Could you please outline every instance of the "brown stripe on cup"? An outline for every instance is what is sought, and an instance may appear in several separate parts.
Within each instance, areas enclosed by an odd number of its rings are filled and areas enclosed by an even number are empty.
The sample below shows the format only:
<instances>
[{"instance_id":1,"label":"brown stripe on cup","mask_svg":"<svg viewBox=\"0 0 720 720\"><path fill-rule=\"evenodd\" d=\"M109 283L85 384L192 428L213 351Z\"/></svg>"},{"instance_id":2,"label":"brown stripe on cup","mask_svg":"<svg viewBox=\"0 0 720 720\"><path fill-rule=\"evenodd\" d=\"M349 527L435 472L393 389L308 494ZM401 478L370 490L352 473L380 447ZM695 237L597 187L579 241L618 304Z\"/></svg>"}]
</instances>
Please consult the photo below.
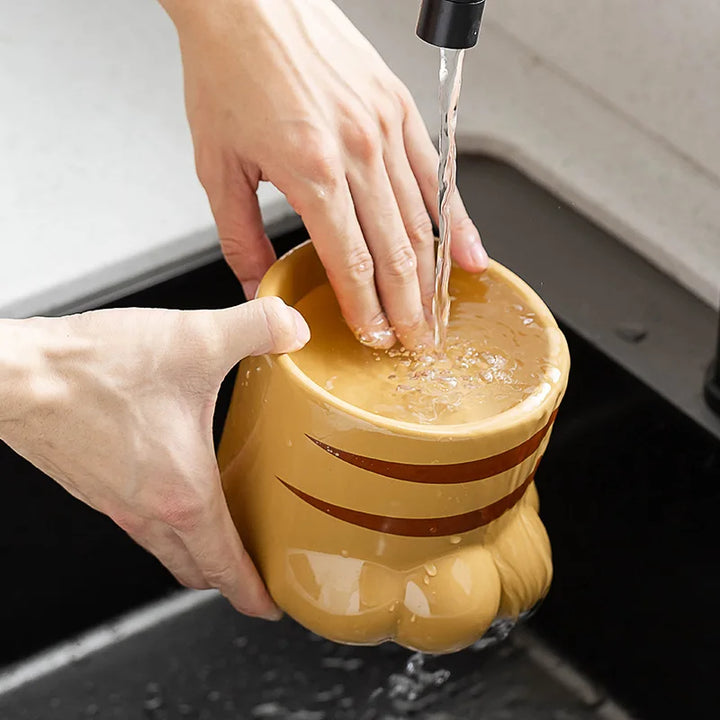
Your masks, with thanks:
<instances>
[{"instance_id":1,"label":"brown stripe on cup","mask_svg":"<svg viewBox=\"0 0 720 720\"><path fill-rule=\"evenodd\" d=\"M411 537L439 537L460 534L471 531L488 524L497 519L519 502L534 479L537 464L533 471L520 486L504 497L484 507L458 515L429 518L407 518L378 515L336 505L315 497L291 485L278 477L279 481L299 498L313 507L339 520L370 530L395 535Z\"/></svg>"},{"instance_id":2,"label":"brown stripe on cup","mask_svg":"<svg viewBox=\"0 0 720 720\"><path fill-rule=\"evenodd\" d=\"M485 458L461 463L449 464L408 464L368 457L345 451L326 444L308 435L308 439L324 450L350 465L387 477L416 483L445 484L463 483L488 478L511 469L531 456L539 447L552 426L557 414L557 408L551 415L546 425L527 440L515 447L501 453Z\"/></svg>"}]
</instances>

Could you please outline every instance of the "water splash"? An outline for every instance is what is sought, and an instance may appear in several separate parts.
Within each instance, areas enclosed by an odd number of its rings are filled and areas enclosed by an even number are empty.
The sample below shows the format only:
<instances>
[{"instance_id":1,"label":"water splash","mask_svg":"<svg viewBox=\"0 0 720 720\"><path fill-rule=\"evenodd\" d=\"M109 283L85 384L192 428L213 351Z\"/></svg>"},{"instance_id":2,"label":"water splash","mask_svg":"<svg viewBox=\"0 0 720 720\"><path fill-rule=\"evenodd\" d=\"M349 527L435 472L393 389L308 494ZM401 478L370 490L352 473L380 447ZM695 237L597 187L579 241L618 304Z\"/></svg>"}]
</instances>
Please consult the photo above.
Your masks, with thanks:
<instances>
[{"instance_id":1,"label":"water splash","mask_svg":"<svg viewBox=\"0 0 720 720\"><path fill-rule=\"evenodd\" d=\"M403 673L390 675L388 696L397 702L393 703L400 709L408 710L412 707L399 707L403 705L411 705L415 702L429 689L442 686L450 678L450 671L443 668L432 671L426 669L426 663L428 656L417 651L408 659Z\"/></svg>"},{"instance_id":2,"label":"water splash","mask_svg":"<svg viewBox=\"0 0 720 720\"><path fill-rule=\"evenodd\" d=\"M506 640L512 631L523 617L518 619L512 618L497 618L482 637L472 645L472 650L477 652L485 650L498 644Z\"/></svg>"},{"instance_id":3,"label":"water splash","mask_svg":"<svg viewBox=\"0 0 720 720\"><path fill-rule=\"evenodd\" d=\"M418 652L416 652L408 657L402 672L390 674L386 686L377 688L370 694L365 712L360 716L360 720L375 720L379 718L390 720L412 716L440 703L439 689L449 680L451 674L449 670L442 667L434 670L428 669L427 664L435 657Z\"/></svg>"}]
</instances>

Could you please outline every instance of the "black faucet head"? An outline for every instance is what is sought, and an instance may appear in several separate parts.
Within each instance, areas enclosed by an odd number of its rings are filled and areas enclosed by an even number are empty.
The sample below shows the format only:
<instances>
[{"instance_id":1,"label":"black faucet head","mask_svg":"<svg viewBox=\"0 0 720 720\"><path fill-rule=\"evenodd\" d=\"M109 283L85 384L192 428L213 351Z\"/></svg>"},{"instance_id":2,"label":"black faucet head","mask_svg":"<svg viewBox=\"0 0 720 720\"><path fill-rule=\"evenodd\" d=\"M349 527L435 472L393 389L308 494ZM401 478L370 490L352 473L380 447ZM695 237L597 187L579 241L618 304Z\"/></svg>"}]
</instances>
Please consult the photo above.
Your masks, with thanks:
<instances>
[{"instance_id":1,"label":"black faucet head","mask_svg":"<svg viewBox=\"0 0 720 720\"><path fill-rule=\"evenodd\" d=\"M441 48L458 49L465 49L473 47L477 42L485 0L422 0L417 28L417 35L426 42Z\"/></svg>"}]
</instances>

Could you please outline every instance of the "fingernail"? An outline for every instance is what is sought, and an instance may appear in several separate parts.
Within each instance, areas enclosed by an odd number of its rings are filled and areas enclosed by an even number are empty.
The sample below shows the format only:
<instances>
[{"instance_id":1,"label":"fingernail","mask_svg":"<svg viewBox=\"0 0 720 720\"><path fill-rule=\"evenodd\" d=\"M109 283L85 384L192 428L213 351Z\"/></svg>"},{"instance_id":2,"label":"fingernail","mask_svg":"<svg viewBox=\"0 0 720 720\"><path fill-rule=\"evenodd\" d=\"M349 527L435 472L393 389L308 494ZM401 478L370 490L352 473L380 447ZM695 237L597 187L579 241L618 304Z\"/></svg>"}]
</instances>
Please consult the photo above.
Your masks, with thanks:
<instances>
[{"instance_id":1,"label":"fingernail","mask_svg":"<svg viewBox=\"0 0 720 720\"><path fill-rule=\"evenodd\" d=\"M432 330L429 327L420 337L416 349L419 353L426 349L434 346L434 339Z\"/></svg>"},{"instance_id":2,"label":"fingernail","mask_svg":"<svg viewBox=\"0 0 720 720\"><path fill-rule=\"evenodd\" d=\"M275 609L261 616L265 619L269 621L276 622L280 621L284 617L284 613L278 608Z\"/></svg>"},{"instance_id":3,"label":"fingernail","mask_svg":"<svg viewBox=\"0 0 720 720\"><path fill-rule=\"evenodd\" d=\"M273 605L272 609L265 612L259 612L254 609L248 609L245 605L237 603L232 603L236 610L246 616L276 622L282 619L284 615L283 611L276 606Z\"/></svg>"},{"instance_id":4,"label":"fingernail","mask_svg":"<svg viewBox=\"0 0 720 720\"><path fill-rule=\"evenodd\" d=\"M254 300L260 283L256 280L247 280L245 281L241 281L241 284L246 300Z\"/></svg>"},{"instance_id":5,"label":"fingernail","mask_svg":"<svg viewBox=\"0 0 720 720\"><path fill-rule=\"evenodd\" d=\"M375 328L356 331L356 338L363 344L369 347L379 349L389 349L395 344L396 340L395 334L391 328Z\"/></svg>"},{"instance_id":6,"label":"fingernail","mask_svg":"<svg viewBox=\"0 0 720 720\"><path fill-rule=\"evenodd\" d=\"M297 349L299 349L305 345L310 339L311 335L309 327L302 315L298 311L293 308L290 308L294 316L293 318L295 323L297 343L298 343Z\"/></svg>"},{"instance_id":7,"label":"fingernail","mask_svg":"<svg viewBox=\"0 0 720 720\"><path fill-rule=\"evenodd\" d=\"M478 271L487 269L489 263L489 259L480 239L478 237L473 240L470 246L470 255L474 265Z\"/></svg>"}]
</instances>

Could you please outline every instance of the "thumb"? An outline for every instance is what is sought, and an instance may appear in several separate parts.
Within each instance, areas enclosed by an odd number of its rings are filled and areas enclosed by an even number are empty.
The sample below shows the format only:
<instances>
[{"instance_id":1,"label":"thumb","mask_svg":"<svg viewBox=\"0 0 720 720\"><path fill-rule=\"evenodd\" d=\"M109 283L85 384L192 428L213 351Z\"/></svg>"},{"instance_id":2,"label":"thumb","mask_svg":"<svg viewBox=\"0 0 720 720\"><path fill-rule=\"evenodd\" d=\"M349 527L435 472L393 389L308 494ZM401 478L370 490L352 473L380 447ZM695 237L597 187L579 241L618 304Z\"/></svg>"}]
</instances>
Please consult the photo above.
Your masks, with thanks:
<instances>
[{"instance_id":1,"label":"thumb","mask_svg":"<svg viewBox=\"0 0 720 720\"><path fill-rule=\"evenodd\" d=\"M275 252L265 231L256 191L245 176L241 175L228 181L207 187L207 193L218 230L222 252L227 262L242 285L245 296L248 300L253 299L259 283L264 274L275 259Z\"/></svg>"},{"instance_id":2,"label":"thumb","mask_svg":"<svg viewBox=\"0 0 720 720\"><path fill-rule=\"evenodd\" d=\"M250 355L259 355L267 353L278 354L296 351L303 347L310 339L310 330L302 315L295 309L286 305L279 297L264 297L224 310L215 311L214 315L223 341L225 366L229 369L241 359Z\"/></svg>"}]
</instances>

